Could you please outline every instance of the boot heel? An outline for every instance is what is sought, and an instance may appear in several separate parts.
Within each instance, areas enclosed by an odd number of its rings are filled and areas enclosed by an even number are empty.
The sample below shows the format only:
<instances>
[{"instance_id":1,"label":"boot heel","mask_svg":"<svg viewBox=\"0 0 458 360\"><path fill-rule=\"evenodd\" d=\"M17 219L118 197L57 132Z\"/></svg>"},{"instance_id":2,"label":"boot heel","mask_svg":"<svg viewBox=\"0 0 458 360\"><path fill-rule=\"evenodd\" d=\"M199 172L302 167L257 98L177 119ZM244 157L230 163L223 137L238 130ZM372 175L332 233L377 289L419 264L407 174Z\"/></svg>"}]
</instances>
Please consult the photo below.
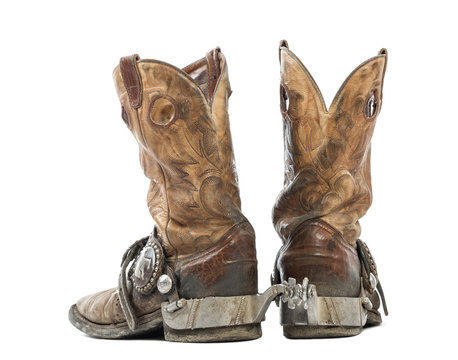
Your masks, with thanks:
<instances>
[{"instance_id":1,"label":"boot heel","mask_svg":"<svg viewBox=\"0 0 458 360\"><path fill-rule=\"evenodd\" d=\"M357 335L361 333L363 328L361 327L330 326L297 326L283 325L283 335L290 339L322 338L345 337L353 336Z\"/></svg>"},{"instance_id":2,"label":"boot heel","mask_svg":"<svg viewBox=\"0 0 458 360\"><path fill-rule=\"evenodd\" d=\"M258 339L262 336L262 332L260 323L255 324L243 325L236 326L202 329L175 330L170 328L164 324L164 337L166 341L179 342L220 342L241 341Z\"/></svg>"},{"instance_id":3,"label":"boot heel","mask_svg":"<svg viewBox=\"0 0 458 360\"><path fill-rule=\"evenodd\" d=\"M265 314L272 300L282 293L284 287L280 285L273 285L262 294L225 297L209 297L198 299L181 299L171 302L163 302L161 306L165 339L169 341L188 342L214 342L250 340L259 338L262 334L260 323L265 319Z\"/></svg>"},{"instance_id":4,"label":"boot heel","mask_svg":"<svg viewBox=\"0 0 458 360\"><path fill-rule=\"evenodd\" d=\"M363 293L360 297L323 297L317 296L316 289L314 285L308 283L308 279L306 277L302 284L297 284L295 279L289 277L288 282L284 282L286 289L281 297L280 308L280 317L284 335L288 338L316 338L339 337L353 336L359 334L366 323L368 310L372 308L370 301Z\"/></svg>"}]
</instances>

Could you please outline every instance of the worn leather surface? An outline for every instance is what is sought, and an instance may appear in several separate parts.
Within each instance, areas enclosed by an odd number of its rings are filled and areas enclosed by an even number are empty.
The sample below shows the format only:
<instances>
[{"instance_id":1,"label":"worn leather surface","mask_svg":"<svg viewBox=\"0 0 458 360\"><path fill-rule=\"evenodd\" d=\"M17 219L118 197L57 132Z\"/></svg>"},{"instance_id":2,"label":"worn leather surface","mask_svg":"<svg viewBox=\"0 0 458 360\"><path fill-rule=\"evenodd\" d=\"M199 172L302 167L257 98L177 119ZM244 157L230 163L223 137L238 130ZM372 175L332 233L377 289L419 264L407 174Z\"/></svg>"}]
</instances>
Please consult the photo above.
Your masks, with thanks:
<instances>
[{"instance_id":1,"label":"worn leather surface","mask_svg":"<svg viewBox=\"0 0 458 360\"><path fill-rule=\"evenodd\" d=\"M309 72L297 57L289 49L286 42L282 42L280 49L281 79L280 96L284 128L285 160L285 172L284 187L277 199L273 212L273 223L284 244L278 254L275 271L279 282L294 276L299 282L306 276L316 287L320 296L359 296L361 284L361 265L356 249L356 242L361 232L359 221L371 205L372 196L370 166L371 139L382 102L382 88L387 59L386 50L382 50L378 55L364 62L351 73L337 93L329 109L325 105L321 92ZM379 299L374 292L374 309L379 307Z\"/></svg>"},{"instance_id":2,"label":"worn leather surface","mask_svg":"<svg viewBox=\"0 0 458 360\"><path fill-rule=\"evenodd\" d=\"M197 298L208 296L231 296L257 293L257 267L254 230L242 213L227 108L231 92L225 58L218 48L209 52L206 57L181 70L169 64L155 60L140 60L138 55L122 58L120 64L113 73L116 88L122 107L122 118L139 144L141 165L145 174L151 181L147 198L149 210L157 225L157 236L165 251L167 264L176 272L180 297ZM125 321L119 302L116 288L81 299L77 304L78 311L89 320L98 324L107 324ZM139 293L129 284L130 299L137 316L150 313L160 308L163 299L156 288L152 293L145 295Z\"/></svg>"},{"instance_id":3,"label":"worn leather surface","mask_svg":"<svg viewBox=\"0 0 458 360\"><path fill-rule=\"evenodd\" d=\"M256 252L252 244L253 229L249 223L243 223L234 228L223 237L220 242L201 253L192 256L186 261L181 261L176 271L179 281L179 293L186 298L191 298L211 296L230 296L235 295L234 290L239 294L252 294L254 288L257 293L257 269Z\"/></svg>"},{"instance_id":4,"label":"worn leather surface","mask_svg":"<svg viewBox=\"0 0 458 360\"><path fill-rule=\"evenodd\" d=\"M77 301L76 305L79 312L90 321L99 324L111 324L124 322L125 318L119 300L117 288L113 288L86 296ZM135 291L131 291L132 301L135 313L139 317L143 315L151 313L159 309L162 301L162 295L156 291L148 295L141 294Z\"/></svg>"},{"instance_id":5,"label":"worn leather surface","mask_svg":"<svg viewBox=\"0 0 458 360\"><path fill-rule=\"evenodd\" d=\"M330 296L359 297L361 289L361 266L356 250L344 240L340 233L321 220L310 220L300 225L282 247L278 255L277 266L281 279L292 277L300 281L306 277L315 285L319 296Z\"/></svg>"},{"instance_id":6,"label":"worn leather surface","mask_svg":"<svg viewBox=\"0 0 458 360\"><path fill-rule=\"evenodd\" d=\"M124 317L117 294L117 289L113 288L86 296L77 301L77 307L80 313L85 315L86 318L91 321L100 324L105 324L118 323L124 321Z\"/></svg>"},{"instance_id":7,"label":"worn leather surface","mask_svg":"<svg viewBox=\"0 0 458 360\"><path fill-rule=\"evenodd\" d=\"M158 226L160 235L163 240L168 258L180 258L205 249L220 239L231 227L247 220L241 213L237 182L233 164L233 158L230 143L230 134L226 106L230 90L227 74L227 67L224 58L220 52L222 72L212 98L208 98L195 81L185 72L168 64L153 60L138 60L137 65L143 88L142 105L137 110L129 105L129 96L124 83L120 68L116 68L113 75L122 106L127 115L129 127L139 144L141 164L147 177L151 179L151 183L148 200L150 211ZM170 112L174 115L165 122L160 115ZM207 92L212 83L208 75ZM152 119L152 110L156 106L160 107L154 112ZM159 104L157 99L166 99Z\"/></svg>"},{"instance_id":8,"label":"worn leather surface","mask_svg":"<svg viewBox=\"0 0 458 360\"><path fill-rule=\"evenodd\" d=\"M296 56L287 47L280 47L282 87L289 100L289 107L282 109L284 121L285 155L285 177L284 188L277 200L274 208L273 217L275 228L282 238L286 239L297 226L308 220L318 218L326 222L339 231L347 242L354 246L361 232L358 220L365 214L371 203L372 199L370 168L370 143L376 120L382 101L382 88L387 56L382 53L358 66L344 82L328 110L318 87L308 71ZM374 116L366 116L366 105L371 95L375 96L377 104Z\"/></svg>"}]
</instances>

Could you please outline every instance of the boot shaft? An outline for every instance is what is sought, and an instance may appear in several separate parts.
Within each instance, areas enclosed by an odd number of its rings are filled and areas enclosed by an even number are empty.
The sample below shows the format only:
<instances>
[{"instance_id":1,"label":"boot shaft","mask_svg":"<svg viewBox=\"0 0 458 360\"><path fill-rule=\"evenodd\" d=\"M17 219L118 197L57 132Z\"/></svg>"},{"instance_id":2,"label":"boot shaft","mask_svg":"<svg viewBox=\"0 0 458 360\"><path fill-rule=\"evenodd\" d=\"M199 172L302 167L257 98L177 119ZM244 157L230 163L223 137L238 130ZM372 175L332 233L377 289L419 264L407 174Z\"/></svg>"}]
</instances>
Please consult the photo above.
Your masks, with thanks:
<instances>
[{"instance_id":1,"label":"boot shaft","mask_svg":"<svg viewBox=\"0 0 458 360\"><path fill-rule=\"evenodd\" d=\"M281 304L281 320L285 336L295 338L348 336L358 334L365 324L379 324L382 320L378 310L381 297L387 315L386 305L373 258L365 244L359 239L360 231L359 219L364 215L370 206L372 198L370 166L370 144L377 116L381 108L383 80L387 61L387 52L383 48L377 56L364 62L349 75L337 93L329 109L325 105L321 92L309 72L283 41L280 46L281 78L280 91L284 130L285 154L285 174L284 187L275 204L273 214L274 225L283 242L276 259L272 279L273 283L286 283L299 287L298 294L306 294L306 307L297 309L294 304ZM303 279L302 285L295 284Z\"/></svg>"},{"instance_id":2,"label":"boot shaft","mask_svg":"<svg viewBox=\"0 0 458 360\"><path fill-rule=\"evenodd\" d=\"M281 109L284 121L285 155L285 178L284 187L275 204L273 216L275 228L283 239L287 239L297 226L311 219L320 219L329 224L339 232L350 245L354 246L360 234L359 219L365 214L372 200L370 169L370 143L376 120L382 101L382 88L386 62L386 50L381 50L379 55L363 63L352 72L342 85L328 110L318 87L309 72L296 56L284 44L280 48L281 76Z\"/></svg>"},{"instance_id":3,"label":"boot shaft","mask_svg":"<svg viewBox=\"0 0 458 360\"><path fill-rule=\"evenodd\" d=\"M122 107L122 117L138 142L140 150L140 161L146 175L151 181L148 197L148 207L158 227L159 236L165 247L169 260L182 258L204 250L220 240L231 228L248 220L241 213L239 192L233 154L227 107L230 90L226 61L219 49L215 49L204 58L190 65L182 70L160 61L152 60L141 60L136 56L122 58L120 65L114 71L115 84Z\"/></svg>"}]
</instances>

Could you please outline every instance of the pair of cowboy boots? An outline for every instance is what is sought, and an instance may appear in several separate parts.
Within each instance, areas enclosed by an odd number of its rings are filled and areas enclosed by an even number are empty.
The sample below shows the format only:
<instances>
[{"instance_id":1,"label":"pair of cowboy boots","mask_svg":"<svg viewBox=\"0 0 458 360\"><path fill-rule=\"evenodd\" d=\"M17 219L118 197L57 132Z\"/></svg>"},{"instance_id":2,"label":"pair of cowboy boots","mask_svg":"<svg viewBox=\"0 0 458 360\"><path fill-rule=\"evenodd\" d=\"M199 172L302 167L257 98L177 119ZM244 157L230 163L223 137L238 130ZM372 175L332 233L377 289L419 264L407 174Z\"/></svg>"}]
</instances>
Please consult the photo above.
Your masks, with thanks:
<instances>
[{"instance_id":1,"label":"pair of cowboy boots","mask_svg":"<svg viewBox=\"0 0 458 360\"><path fill-rule=\"evenodd\" d=\"M137 140L140 150L140 161L145 174L151 181L148 193L148 207L156 224L151 235L137 241L123 255L118 287L82 298L70 308L69 317L74 326L93 337L120 338L164 331L165 340L192 342L226 341L255 339L261 336L261 322L272 300L278 303L285 336L293 338L348 336L358 334L364 326L381 323L379 294L385 304L374 261L366 245L360 239L359 221L371 204L370 141L382 100L382 89L387 57L386 49L356 68L345 81L328 110L314 80L300 61L288 48L286 41L280 43L281 80L280 99L284 125L285 155L285 183L274 207L273 223L284 244L276 257L271 288L258 295L255 232L242 212L227 109L231 92L226 61L219 48L212 50L203 58L182 69L157 60L142 60L136 55L122 58L113 75L122 110L122 118Z\"/></svg>"}]
</instances>

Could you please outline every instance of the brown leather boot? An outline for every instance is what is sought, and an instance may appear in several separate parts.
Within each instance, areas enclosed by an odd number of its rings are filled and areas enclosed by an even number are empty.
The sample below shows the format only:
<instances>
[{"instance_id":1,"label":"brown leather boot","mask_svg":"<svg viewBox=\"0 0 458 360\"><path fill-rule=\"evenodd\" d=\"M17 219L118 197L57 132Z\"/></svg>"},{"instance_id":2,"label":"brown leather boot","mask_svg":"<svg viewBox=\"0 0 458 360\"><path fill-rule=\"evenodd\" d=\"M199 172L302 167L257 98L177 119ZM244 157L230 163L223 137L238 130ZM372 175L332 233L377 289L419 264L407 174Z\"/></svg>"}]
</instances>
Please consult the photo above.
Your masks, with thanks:
<instances>
[{"instance_id":1,"label":"brown leather boot","mask_svg":"<svg viewBox=\"0 0 458 360\"><path fill-rule=\"evenodd\" d=\"M107 338L117 338L158 331L163 325L166 341L221 341L254 339L261 336L260 324L269 303L277 293L270 291L263 296L257 296L257 266L254 230L242 213L227 110L228 100L231 92L225 58L218 48L209 52L206 57L188 66L182 70L166 63L154 60L142 60L136 55L122 58L113 75L122 108L122 118L134 135L140 147L140 161L146 175L151 181L148 197L149 209L157 225L152 235L135 242L124 255L118 287L83 298L70 308L70 321L79 329L92 336Z\"/></svg>"},{"instance_id":2,"label":"brown leather boot","mask_svg":"<svg viewBox=\"0 0 458 360\"><path fill-rule=\"evenodd\" d=\"M381 108L383 80L387 62L387 51L383 48L378 55L364 62L351 73L338 91L328 111L318 87L309 72L297 57L289 50L286 40L280 43L281 83L281 110L284 122L285 160L285 175L284 188L277 199L273 212L273 223L283 243L276 260L272 282L290 285L291 293L283 295L281 305L281 319L285 337L296 338L348 336L360 333L364 325L381 324L381 316L378 310L380 303L377 291L381 296L386 313L386 307L375 264L366 245L360 239L360 226L358 221L366 212L371 204L370 143L377 116Z\"/></svg>"}]
</instances>

